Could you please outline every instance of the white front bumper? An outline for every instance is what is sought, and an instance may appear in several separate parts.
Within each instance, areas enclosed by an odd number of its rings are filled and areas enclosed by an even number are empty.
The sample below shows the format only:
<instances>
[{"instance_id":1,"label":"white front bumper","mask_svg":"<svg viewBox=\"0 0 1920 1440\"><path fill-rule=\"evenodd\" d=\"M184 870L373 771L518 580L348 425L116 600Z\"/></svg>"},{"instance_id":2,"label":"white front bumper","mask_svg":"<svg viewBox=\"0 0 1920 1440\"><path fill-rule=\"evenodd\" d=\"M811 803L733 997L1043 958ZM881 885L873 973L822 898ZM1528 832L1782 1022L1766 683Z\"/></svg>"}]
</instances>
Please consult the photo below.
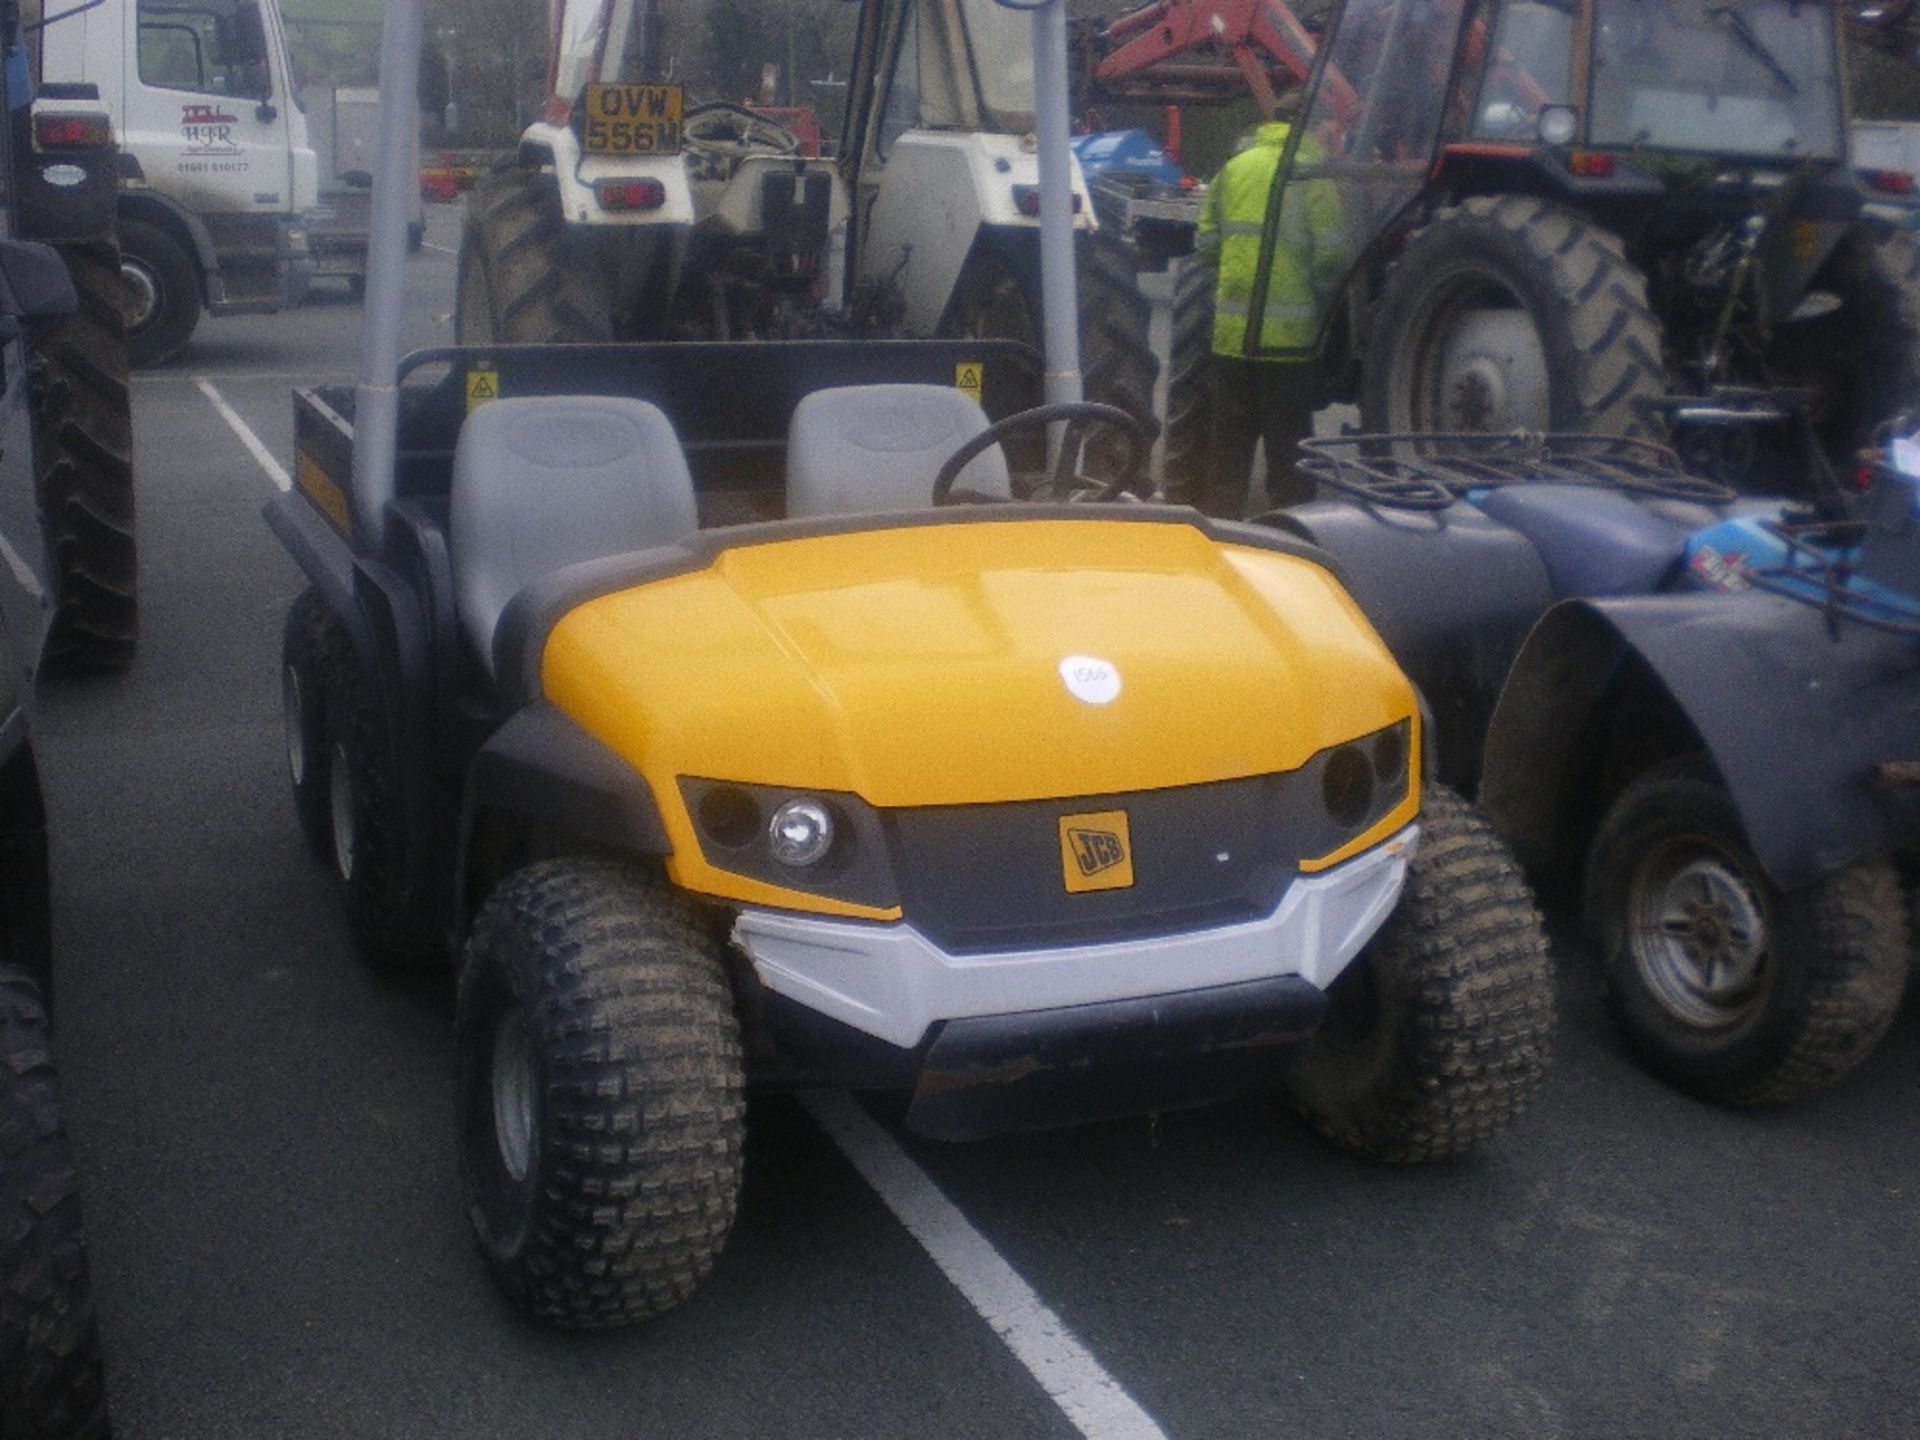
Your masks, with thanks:
<instances>
[{"instance_id":1,"label":"white front bumper","mask_svg":"<svg viewBox=\"0 0 1920 1440\"><path fill-rule=\"evenodd\" d=\"M1385 842L1325 873L1297 877L1272 913L1257 920L1182 934L1108 943L965 955L950 955L906 923L883 924L822 919L785 912L746 910L737 917L732 935L768 989L895 1046L912 1047L934 1021L1045 1010L1200 989L1294 974L1324 990L1358 953L1396 905L1419 834L1412 824Z\"/></svg>"}]
</instances>

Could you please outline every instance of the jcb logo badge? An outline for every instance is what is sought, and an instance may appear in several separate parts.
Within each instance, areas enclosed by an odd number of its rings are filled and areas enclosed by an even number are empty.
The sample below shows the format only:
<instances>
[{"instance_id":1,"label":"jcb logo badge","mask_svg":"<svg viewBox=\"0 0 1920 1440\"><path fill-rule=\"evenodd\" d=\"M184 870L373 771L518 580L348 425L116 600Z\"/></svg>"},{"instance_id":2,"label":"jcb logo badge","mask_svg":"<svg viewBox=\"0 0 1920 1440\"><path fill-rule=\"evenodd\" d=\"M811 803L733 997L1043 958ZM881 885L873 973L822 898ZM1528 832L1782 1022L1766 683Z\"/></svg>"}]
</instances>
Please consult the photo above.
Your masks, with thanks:
<instances>
[{"instance_id":1,"label":"jcb logo badge","mask_svg":"<svg viewBox=\"0 0 1920 1440\"><path fill-rule=\"evenodd\" d=\"M1132 887L1134 879L1128 821L1124 810L1060 817L1059 826L1064 887L1070 894Z\"/></svg>"}]
</instances>

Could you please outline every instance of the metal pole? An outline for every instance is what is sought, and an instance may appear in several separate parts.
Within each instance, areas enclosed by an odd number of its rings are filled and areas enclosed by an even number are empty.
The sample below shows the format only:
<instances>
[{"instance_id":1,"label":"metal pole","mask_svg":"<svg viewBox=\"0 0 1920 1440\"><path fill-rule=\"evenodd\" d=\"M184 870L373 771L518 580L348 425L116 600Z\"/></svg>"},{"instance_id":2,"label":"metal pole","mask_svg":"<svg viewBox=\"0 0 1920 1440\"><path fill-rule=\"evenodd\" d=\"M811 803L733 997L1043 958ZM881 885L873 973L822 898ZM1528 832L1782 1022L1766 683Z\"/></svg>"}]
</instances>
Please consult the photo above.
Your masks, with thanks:
<instances>
[{"instance_id":1,"label":"metal pole","mask_svg":"<svg viewBox=\"0 0 1920 1440\"><path fill-rule=\"evenodd\" d=\"M419 125L418 72L423 41L422 0L386 0L379 75L380 111L362 328L362 356L354 416L353 511L357 533L375 549L383 545L385 510L394 493L397 456L398 374L407 229L418 178L413 166L413 130Z\"/></svg>"},{"instance_id":2,"label":"metal pole","mask_svg":"<svg viewBox=\"0 0 1920 1440\"><path fill-rule=\"evenodd\" d=\"M1050 0L1033 13L1033 51L1035 66L1035 122L1039 169L1041 277L1045 365L1044 398L1048 404L1083 400L1079 351L1077 293L1072 205L1072 161L1069 141L1067 29L1065 0Z\"/></svg>"}]
</instances>

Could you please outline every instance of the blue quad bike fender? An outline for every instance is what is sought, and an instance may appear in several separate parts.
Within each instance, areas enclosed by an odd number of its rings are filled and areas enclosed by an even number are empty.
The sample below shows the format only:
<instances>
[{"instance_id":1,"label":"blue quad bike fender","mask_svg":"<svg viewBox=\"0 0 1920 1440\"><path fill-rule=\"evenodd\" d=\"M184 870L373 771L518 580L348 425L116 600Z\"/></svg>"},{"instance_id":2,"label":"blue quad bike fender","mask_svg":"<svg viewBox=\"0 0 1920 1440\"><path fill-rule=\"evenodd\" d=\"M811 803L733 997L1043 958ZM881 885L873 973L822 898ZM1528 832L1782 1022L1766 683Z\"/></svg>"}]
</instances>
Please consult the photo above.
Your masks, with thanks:
<instances>
[{"instance_id":1,"label":"blue quad bike fender","mask_svg":"<svg viewBox=\"0 0 1920 1440\"><path fill-rule=\"evenodd\" d=\"M1690 731L1730 792L1753 853L1776 886L1789 893L1859 861L1920 846L1920 644L1841 619L1833 630L1821 609L1781 597L1752 592L1565 601L1550 609L1529 633L1498 696L1486 738L1479 804L1527 864L1547 869L1574 859L1590 837L1572 819L1581 809L1568 800L1593 785L1609 737L1601 733L1620 687L1652 680L1674 720Z\"/></svg>"}]
</instances>

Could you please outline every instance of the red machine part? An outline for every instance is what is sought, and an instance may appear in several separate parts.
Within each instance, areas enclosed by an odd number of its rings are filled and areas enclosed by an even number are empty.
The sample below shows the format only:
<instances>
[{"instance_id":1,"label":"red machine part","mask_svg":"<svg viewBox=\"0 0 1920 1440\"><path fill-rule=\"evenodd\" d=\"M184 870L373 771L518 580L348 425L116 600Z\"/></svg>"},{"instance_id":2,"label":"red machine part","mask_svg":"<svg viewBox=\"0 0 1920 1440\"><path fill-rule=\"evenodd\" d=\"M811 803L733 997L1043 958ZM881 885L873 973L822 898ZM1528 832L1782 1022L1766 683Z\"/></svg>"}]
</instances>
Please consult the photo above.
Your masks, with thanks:
<instances>
[{"instance_id":1,"label":"red machine part","mask_svg":"<svg viewBox=\"0 0 1920 1440\"><path fill-rule=\"evenodd\" d=\"M1100 34L1101 57L1093 68L1094 85L1103 99L1163 104L1216 101L1248 89L1264 112L1271 112L1282 87L1304 82L1312 64L1316 43L1291 9L1275 0L1159 0L1114 20ZM1354 105L1354 93L1343 77L1336 73L1324 77L1336 118L1344 118Z\"/></svg>"}]
</instances>

